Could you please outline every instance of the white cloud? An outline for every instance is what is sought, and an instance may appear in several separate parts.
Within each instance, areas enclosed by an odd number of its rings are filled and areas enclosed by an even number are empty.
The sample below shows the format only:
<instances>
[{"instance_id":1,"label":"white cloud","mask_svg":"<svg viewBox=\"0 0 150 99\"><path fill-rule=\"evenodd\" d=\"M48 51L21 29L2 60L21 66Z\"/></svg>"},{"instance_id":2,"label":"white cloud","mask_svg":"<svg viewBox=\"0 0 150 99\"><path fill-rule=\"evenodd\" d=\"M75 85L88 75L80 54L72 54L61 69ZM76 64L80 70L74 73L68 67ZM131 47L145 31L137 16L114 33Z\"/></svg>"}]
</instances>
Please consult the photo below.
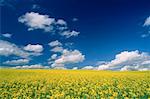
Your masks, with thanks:
<instances>
[{"instance_id":1,"label":"white cloud","mask_svg":"<svg viewBox=\"0 0 150 99\"><path fill-rule=\"evenodd\" d=\"M59 34L66 37L67 38L69 38L73 36L77 36L81 33L79 32L77 32L73 30L74 31L65 31Z\"/></svg>"},{"instance_id":2,"label":"white cloud","mask_svg":"<svg viewBox=\"0 0 150 99\"><path fill-rule=\"evenodd\" d=\"M83 56L82 53L80 51L76 50L70 51L65 49L64 51L63 49L63 52L60 58L56 60L55 59L55 63L65 64L68 63L75 63L82 62L85 58L84 54Z\"/></svg>"},{"instance_id":3,"label":"white cloud","mask_svg":"<svg viewBox=\"0 0 150 99\"><path fill-rule=\"evenodd\" d=\"M24 50L28 51L32 51L38 53L43 51L43 46L38 44L33 45L29 44L28 45L24 47Z\"/></svg>"},{"instance_id":4,"label":"white cloud","mask_svg":"<svg viewBox=\"0 0 150 99\"><path fill-rule=\"evenodd\" d=\"M10 38L12 37L12 34L8 33L4 33L6 34L2 34L3 37Z\"/></svg>"},{"instance_id":5,"label":"white cloud","mask_svg":"<svg viewBox=\"0 0 150 99\"><path fill-rule=\"evenodd\" d=\"M72 70L77 70L79 68L77 67L73 67Z\"/></svg>"},{"instance_id":6,"label":"white cloud","mask_svg":"<svg viewBox=\"0 0 150 99\"><path fill-rule=\"evenodd\" d=\"M52 47L55 47L50 50L53 52L62 52L63 50L62 43L57 40L50 42L48 45Z\"/></svg>"},{"instance_id":7,"label":"white cloud","mask_svg":"<svg viewBox=\"0 0 150 99\"><path fill-rule=\"evenodd\" d=\"M145 28L147 25L148 29L148 32L146 33L144 33L140 36L143 38L149 37L150 35L150 29L149 31L150 23L150 15L145 21L143 25Z\"/></svg>"},{"instance_id":8,"label":"white cloud","mask_svg":"<svg viewBox=\"0 0 150 99\"><path fill-rule=\"evenodd\" d=\"M150 65L146 65L148 66L123 66L125 67L121 68L121 72L122 71L135 70L141 71L145 71L150 70Z\"/></svg>"},{"instance_id":9,"label":"white cloud","mask_svg":"<svg viewBox=\"0 0 150 99\"><path fill-rule=\"evenodd\" d=\"M28 11L25 15L23 15L20 17L18 19L19 22L23 23L29 27L28 30L42 29L46 32L50 32L53 28L52 24L56 23L55 22L55 19L53 18L49 18L49 16L47 15L42 15L38 13L32 12L29 13Z\"/></svg>"},{"instance_id":10,"label":"white cloud","mask_svg":"<svg viewBox=\"0 0 150 99\"><path fill-rule=\"evenodd\" d=\"M48 64L53 64L54 63L54 59L55 61L58 57L58 55L56 54L52 54L50 58L48 60Z\"/></svg>"},{"instance_id":11,"label":"white cloud","mask_svg":"<svg viewBox=\"0 0 150 99\"><path fill-rule=\"evenodd\" d=\"M66 68L64 67L65 65L64 64L54 63L50 66L53 68Z\"/></svg>"},{"instance_id":12,"label":"white cloud","mask_svg":"<svg viewBox=\"0 0 150 99\"><path fill-rule=\"evenodd\" d=\"M142 61L142 65L150 64L150 60L148 60L143 62Z\"/></svg>"},{"instance_id":13,"label":"white cloud","mask_svg":"<svg viewBox=\"0 0 150 99\"><path fill-rule=\"evenodd\" d=\"M67 23L62 19L58 19L57 22L57 24L62 25L67 25Z\"/></svg>"},{"instance_id":14,"label":"white cloud","mask_svg":"<svg viewBox=\"0 0 150 99\"><path fill-rule=\"evenodd\" d=\"M57 33L62 36L66 36L64 37L69 38L73 36L78 36L80 32L77 32L73 30L74 31L69 30L67 26L67 22L62 19L57 19L57 20L54 18L50 18L49 15L43 15L38 13L32 12L27 12L27 13L19 17L18 20L20 23L24 23L28 28L29 31L39 29L44 30L46 32L53 32L55 34L57 30ZM36 5L32 6L35 7L36 7Z\"/></svg>"},{"instance_id":15,"label":"white cloud","mask_svg":"<svg viewBox=\"0 0 150 99\"><path fill-rule=\"evenodd\" d=\"M53 54L48 60L48 64L51 64L51 67L57 69L55 68L60 69L65 69L65 66L68 64L72 64L82 62L85 58L84 54L83 56L81 52L77 50L72 50L74 51L66 49L65 50L62 46L62 42L61 44L58 40L54 41L53 41L48 44L49 46L54 47L50 50L53 52L59 52L58 56L57 54Z\"/></svg>"},{"instance_id":16,"label":"white cloud","mask_svg":"<svg viewBox=\"0 0 150 99\"><path fill-rule=\"evenodd\" d=\"M109 63L105 61L99 61L95 64L98 65L103 65Z\"/></svg>"},{"instance_id":17,"label":"white cloud","mask_svg":"<svg viewBox=\"0 0 150 99\"><path fill-rule=\"evenodd\" d=\"M127 51L124 51L119 54L116 55L115 59L110 62L106 63L108 64L101 65L97 68L100 70L150 70L150 65L149 60L150 62L150 56L149 54L144 52L140 53L140 52L136 50L137 51L129 51L131 52ZM143 63L147 63L148 64L143 64Z\"/></svg>"},{"instance_id":18,"label":"white cloud","mask_svg":"<svg viewBox=\"0 0 150 99\"><path fill-rule=\"evenodd\" d=\"M34 64L36 65L30 65L18 66L17 66L13 68L20 69L45 69L50 68L48 66L44 66L39 64Z\"/></svg>"},{"instance_id":19,"label":"white cloud","mask_svg":"<svg viewBox=\"0 0 150 99\"><path fill-rule=\"evenodd\" d=\"M57 47L55 47L52 49L50 50L53 52L62 52L63 51L63 47L55 46Z\"/></svg>"},{"instance_id":20,"label":"white cloud","mask_svg":"<svg viewBox=\"0 0 150 99\"><path fill-rule=\"evenodd\" d=\"M30 56L37 56L41 55L41 53L33 52L28 52L24 50L16 45L10 42L2 40L0 40L0 55L3 56L8 56L13 55L18 56L24 58L28 58Z\"/></svg>"},{"instance_id":21,"label":"white cloud","mask_svg":"<svg viewBox=\"0 0 150 99\"><path fill-rule=\"evenodd\" d=\"M58 46L62 46L62 43L57 40L50 42L48 45L52 47Z\"/></svg>"},{"instance_id":22,"label":"white cloud","mask_svg":"<svg viewBox=\"0 0 150 99\"><path fill-rule=\"evenodd\" d=\"M144 25L145 26L150 26L150 16L145 20Z\"/></svg>"},{"instance_id":23,"label":"white cloud","mask_svg":"<svg viewBox=\"0 0 150 99\"><path fill-rule=\"evenodd\" d=\"M0 55L5 56L14 55L19 56L25 58L29 56L30 54L29 53L24 51L16 45L7 41L1 40L0 41Z\"/></svg>"},{"instance_id":24,"label":"white cloud","mask_svg":"<svg viewBox=\"0 0 150 99\"><path fill-rule=\"evenodd\" d=\"M51 57L51 59L56 59L57 58L57 54L53 54Z\"/></svg>"},{"instance_id":25,"label":"white cloud","mask_svg":"<svg viewBox=\"0 0 150 99\"><path fill-rule=\"evenodd\" d=\"M5 62L3 62L3 64L12 65L19 65L28 64L29 63L29 59L20 59L16 60L9 60Z\"/></svg>"},{"instance_id":26,"label":"white cloud","mask_svg":"<svg viewBox=\"0 0 150 99\"><path fill-rule=\"evenodd\" d=\"M96 69L92 66L85 66L81 69L88 70L93 70Z\"/></svg>"},{"instance_id":27,"label":"white cloud","mask_svg":"<svg viewBox=\"0 0 150 99\"><path fill-rule=\"evenodd\" d=\"M82 62L85 58L85 57L80 51L76 50L70 51L66 49L64 49L61 56L55 60L53 64L50 66L55 67L63 67L67 64L72 64Z\"/></svg>"}]
</instances>

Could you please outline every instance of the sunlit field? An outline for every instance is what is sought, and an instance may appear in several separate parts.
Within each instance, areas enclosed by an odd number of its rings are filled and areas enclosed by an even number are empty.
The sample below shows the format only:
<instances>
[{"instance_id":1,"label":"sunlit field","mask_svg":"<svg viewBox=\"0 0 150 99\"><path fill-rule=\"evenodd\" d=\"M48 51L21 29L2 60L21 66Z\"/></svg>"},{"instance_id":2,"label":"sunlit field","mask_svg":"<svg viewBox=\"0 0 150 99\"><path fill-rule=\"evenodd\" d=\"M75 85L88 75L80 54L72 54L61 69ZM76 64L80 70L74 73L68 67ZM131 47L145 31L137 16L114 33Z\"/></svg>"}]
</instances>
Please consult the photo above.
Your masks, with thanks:
<instances>
[{"instance_id":1,"label":"sunlit field","mask_svg":"<svg viewBox=\"0 0 150 99\"><path fill-rule=\"evenodd\" d=\"M108 71L76 70L29 70L5 69L1 69L0 72L0 99L13 99L11 98L18 99L65 99L98 99L102 98L107 99L112 99L116 98L121 99L126 99L137 98L146 99L150 98L150 71L144 71L138 72L140 71L124 72Z\"/></svg>"}]
</instances>

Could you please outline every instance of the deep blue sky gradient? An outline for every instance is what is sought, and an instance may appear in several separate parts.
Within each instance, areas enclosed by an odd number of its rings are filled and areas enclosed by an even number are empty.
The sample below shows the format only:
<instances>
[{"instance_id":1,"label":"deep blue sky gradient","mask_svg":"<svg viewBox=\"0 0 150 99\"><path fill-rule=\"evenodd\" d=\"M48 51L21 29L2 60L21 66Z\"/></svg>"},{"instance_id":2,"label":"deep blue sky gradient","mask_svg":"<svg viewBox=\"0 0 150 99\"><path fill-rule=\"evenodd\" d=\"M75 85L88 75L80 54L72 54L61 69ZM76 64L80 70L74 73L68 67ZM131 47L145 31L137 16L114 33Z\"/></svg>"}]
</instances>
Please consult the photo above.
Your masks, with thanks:
<instances>
[{"instance_id":1,"label":"deep blue sky gradient","mask_svg":"<svg viewBox=\"0 0 150 99\"><path fill-rule=\"evenodd\" d=\"M129 51L134 50L138 50L144 52L150 52L150 37L144 38L140 36L148 30L143 26L145 20L150 14L150 0L16 0L13 2L10 0L8 0L7 5L1 7L1 33L13 33L12 39L0 38L14 43L17 45L24 46L30 43L33 44L42 44L44 47L44 51L42 56L36 57L34 59L30 64L39 63L44 63L50 57L51 53L48 45L47 44L51 41L58 39L60 41L64 43L69 42L73 42L74 44L71 48L80 50L85 56L86 60L82 63L80 63L80 66L85 65L94 65L98 61L108 61L114 59L115 55L123 51L127 50ZM41 30L28 31L26 26L18 22L18 17L19 17L27 12L37 12L41 14L46 14L51 17L60 18L64 19L68 24L68 27L75 30L80 32L80 36L67 39L67 40L56 35L54 36L50 35L50 33L45 33ZM39 9L31 9L34 4L41 6ZM72 18L76 18L79 20L72 23ZM4 59L9 59L10 57Z\"/></svg>"}]
</instances>

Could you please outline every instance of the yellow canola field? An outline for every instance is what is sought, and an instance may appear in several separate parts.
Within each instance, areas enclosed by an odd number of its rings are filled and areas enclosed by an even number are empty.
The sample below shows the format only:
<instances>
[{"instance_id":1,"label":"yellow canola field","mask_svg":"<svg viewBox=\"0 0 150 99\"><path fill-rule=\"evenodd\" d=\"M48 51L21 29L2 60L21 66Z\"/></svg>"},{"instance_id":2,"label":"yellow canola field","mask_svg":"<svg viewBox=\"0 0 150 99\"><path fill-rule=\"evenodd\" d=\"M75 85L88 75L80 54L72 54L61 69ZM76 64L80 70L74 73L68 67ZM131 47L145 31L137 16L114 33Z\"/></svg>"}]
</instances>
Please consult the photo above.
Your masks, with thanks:
<instances>
[{"instance_id":1,"label":"yellow canola field","mask_svg":"<svg viewBox=\"0 0 150 99\"><path fill-rule=\"evenodd\" d=\"M106 71L84 70L37 70L5 69L0 69L0 99L115 99L133 99L137 98L144 99L150 99L150 71L128 71L124 72L110 71Z\"/></svg>"}]
</instances>

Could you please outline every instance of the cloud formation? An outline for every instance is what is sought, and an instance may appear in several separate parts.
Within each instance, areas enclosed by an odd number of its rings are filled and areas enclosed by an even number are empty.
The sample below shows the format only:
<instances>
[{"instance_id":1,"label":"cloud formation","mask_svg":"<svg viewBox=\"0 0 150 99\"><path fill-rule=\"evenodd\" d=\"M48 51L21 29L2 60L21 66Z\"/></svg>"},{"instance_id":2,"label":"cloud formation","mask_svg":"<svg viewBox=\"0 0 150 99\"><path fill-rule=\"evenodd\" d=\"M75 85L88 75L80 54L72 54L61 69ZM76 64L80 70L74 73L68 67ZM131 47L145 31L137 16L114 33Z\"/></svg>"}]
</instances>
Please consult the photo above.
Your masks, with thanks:
<instances>
[{"instance_id":1,"label":"cloud formation","mask_svg":"<svg viewBox=\"0 0 150 99\"><path fill-rule=\"evenodd\" d=\"M73 67L72 70L77 70L79 68L77 67Z\"/></svg>"},{"instance_id":2,"label":"cloud formation","mask_svg":"<svg viewBox=\"0 0 150 99\"><path fill-rule=\"evenodd\" d=\"M31 31L29 30L42 29L46 32L48 32L52 30L53 29L52 24L56 23L55 22L55 19L53 18L49 18L49 16L47 15L42 15L38 13L32 12L29 13L28 11L26 14L19 17L18 20L19 22L24 23L27 27L28 25L28 30Z\"/></svg>"},{"instance_id":3,"label":"cloud formation","mask_svg":"<svg viewBox=\"0 0 150 99\"><path fill-rule=\"evenodd\" d=\"M55 63L62 63L60 64L69 63L75 63L82 62L85 58L84 54L83 56L82 53L80 51L76 50L70 51L65 49L64 51L63 49L63 52L60 58L56 60L55 59Z\"/></svg>"},{"instance_id":4,"label":"cloud formation","mask_svg":"<svg viewBox=\"0 0 150 99\"><path fill-rule=\"evenodd\" d=\"M150 26L150 16L145 20L144 25L145 26Z\"/></svg>"},{"instance_id":5,"label":"cloud formation","mask_svg":"<svg viewBox=\"0 0 150 99\"><path fill-rule=\"evenodd\" d=\"M48 45L52 47L58 46L62 46L62 43L57 40L50 42Z\"/></svg>"},{"instance_id":6,"label":"cloud formation","mask_svg":"<svg viewBox=\"0 0 150 99\"><path fill-rule=\"evenodd\" d=\"M29 53L24 51L16 45L7 41L1 40L0 41L0 55L5 56L13 55L25 58L29 56L30 54Z\"/></svg>"},{"instance_id":7,"label":"cloud formation","mask_svg":"<svg viewBox=\"0 0 150 99\"><path fill-rule=\"evenodd\" d=\"M67 37L65 38L69 38L73 36L77 36L81 33L76 31L72 30L74 31L65 31L60 34L61 35Z\"/></svg>"},{"instance_id":8,"label":"cloud formation","mask_svg":"<svg viewBox=\"0 0 150 99\"><path fill-rule=\"evenodd\" d=\"M13 68L20 69L45 69L50 68L48 66L44 66L39 64L34 64L36 65L30 65L18 66L17 66Z\"/></svg>"},{"instance_id":9,"label":"cloud formation","mask_svg":"<svg viewBox=\"0 0 150 99\"><path fill-rule=\"evenodd\" d=\"M58 68L57 67L61 68L65 68L65 65L68 64L72 64L82 62L85 58L85 57L81 52L77 50L72 50L74 51L65 49L62 51L62 55L55 60L51 66L54 68Z\"/></svg>"},{"instance_id":10,"label":"cloud formation","mask_svg":"<svg viewBox=\"0 0 150 99\"><path fill-rule=\"evenodd\" d=\"M64 67L68 64L72 64L82 62L85 58L85 56L78 50L70 50L63 48L63 44L57 40L50 42L48 45L54 48L51 49L52 52L58 53L56 54L52 54L52 55L48 60L48 64L50 64L52 68L59 69L67 69Z\"/></svg>"},{"instance_id":11,"label":"cloud formation","mask_svg":"<svg viewBox=\"0 0 150 99\"><path fill-rule=\"evenodd\" d=\"M18 20L19 22L25 24L28 28L29 31L39 29L44 30L46 32L52 32L56 34L56 32L57 30L57 34L61 35L62 36L66 36L64 37L68 38L75 36L78 36L79 32L74 31L70 31L67 26L67 22L62 19L57 19L57 20L54 18L49 17L49 15L43 15L38 13L32 12L27 12L27 13L19 17Z\"/></svg>"},{"instance_id":12,"label":"cloud formation","mask_svg":"<svg viewBox=\"0 0 150 99\"><path fill-rule=\"evenodd\" d=\"M63 47L55 46L57 47L52 48L51 51L54 52L62 52L63 51Z\"/></svg>"},{"instance_id":13,"label":"cloud formation","mask_svg":"<svg viewBox=\"0 0 150 99\"><path fill-rule=\"evenodd\" d=\"M62 19L58 19L57 22L55 18L50 18L49 15L43 15L38 13L32 12L27 12L26 14L19 17L18 20L20 23L24 23L27 27L28 25L28 30L31 31L29 30L41 29L45 31L46 32L50 32L55 28L57 27L55 26L59 26L59 30L61 26L63 28L66 29L67 29L66 26L67 28L67 23ZM34 7L36 7L35 5Z\"/></svg>"},{"instance_id":14,"label":"cloud formation","mask_svg":"<svg viewBox=\"0 0 150 99\"><path fill-rule=\"evenodd\" d=\"M142 52L141 53L137 50L135 51L124 51L119 54L116 55L114 60L111 61L106 64L102 65L101 65L97 68L100 70L150 70L150 55L148 53Z\"/></svg>"},{"instance_id":15,"label":"cloud formation","mask_svg":"<svg viewBox=\"0 0 150 99\"><path fill-rule=\"evenodd\" d=\"M140 36L143 38L149 37L150 35L150 15L145 21L143 25L144 27L148 27L148 29L147 33L144 33Z\"/></svg>"},{"instance_id":16,"label":"cloud formation","mask_svg":"<svg viewBox=\"0 0 150 99\"><path fill-rule=\"evenodd\" d=\"M12 34L8 33L4 33L6 34L1 34L3 37L10 38L12 37Z\"/></svg>"},{"instance_id":17,"label":"cloud formation","mask_svg":"<svg viewBox=\"0 0 150 99\"><path fill-rule=\"evenodd\" d=\"M57 58L57 54L53 54L51 57L52 61L53 60Z\"/></svg>"},{"instance_id":18,"label":"cloud formation","mask_svg":"<svg viewBox=\"0 0 150 99\"><path fill-rule=\"evenodd\" d=\"M58 19L58 21L56 23L59 25L65 25L66 27L67 23L62 19Z\"/></svg>"},{"instance_id":19,"label":"cloud formation","mask_svg":"<svg viewBox=\"0 0 150 99\"><path fill-rule=\"evenodd\" d=\"M12 55L24 58L29 58L31 56L38 56L42 54L38 52L42 50L39 50L35 52L36 51L30 52L29 52L25 50L21 47L17 46L17 45L10 42L4 40L0 40L0 56L6 56L7 57Z\"/></svg>"},{"instance_id":20,"label":"cloud formation","mask_svg":"<svg viewBox=\"0 0 150 99\"><path fill-rule=\"evenodd\" d=\"M38 44L33 45L29 44L23 48L25 49L24 50L38 53L43 51L43 46Z\"/></svg>"},{"instance_id":21,"label":"cloud formation","mask_svg":"<svg viewBox=\"0 0 150 99\"><path fill-rule=\"evenodd\" d=\"M21 65L28 64L30 60L28 59L19 59L15 60L9 60L5 62L3 62L3 64L10 65Z\"/></svg>"},{"instance_id":22,"label":"cloud formation","mask_svg":"<svg viewBox=\"0 0 150 99\"><path fill-rule=\"evenodd\" d=\"M85 66L81 69L86 70L94 70L96 68L93 66Z\"/></svg>"}]
</instances>

